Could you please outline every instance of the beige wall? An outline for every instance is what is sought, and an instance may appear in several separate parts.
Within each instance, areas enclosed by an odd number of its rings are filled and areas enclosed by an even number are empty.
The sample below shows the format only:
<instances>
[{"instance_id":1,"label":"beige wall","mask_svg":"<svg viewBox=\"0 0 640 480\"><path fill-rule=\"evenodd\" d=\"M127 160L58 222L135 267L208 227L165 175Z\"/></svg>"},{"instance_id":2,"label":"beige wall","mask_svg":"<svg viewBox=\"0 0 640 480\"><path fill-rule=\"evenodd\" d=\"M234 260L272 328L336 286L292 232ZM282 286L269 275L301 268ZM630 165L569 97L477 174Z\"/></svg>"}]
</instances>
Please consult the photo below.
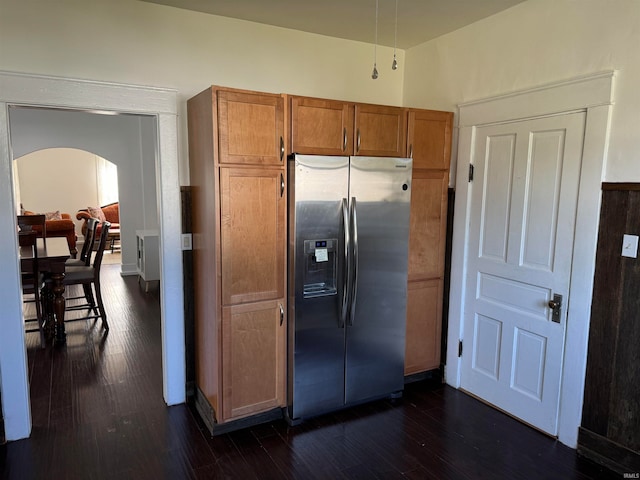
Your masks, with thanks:
<instances>
[{"instance_id":1,"label":"beige wall","mask_svg":"<svg viewBox=\"0 0 640 480\"><path fill-rule=\"evenodd\" d=\"M58 210L62 213L69 213L76 226L76 233L81 239L81 227L83 222L76 219L75 215L78 210L91 206L98 205L97 192L96 163L96 154L76 149L62 148L53 148L38 151L22 156L16 160L18 169L20 188L20 200L25 209L39 213L43 213ZM59 188L52 189L50 185L58 185Z\"/></svg>"},{"instance_id":2,"label":"beige wall","mask_svg":"<svg viewBox=\"0 0 640 480\"><path fill-rule=\"evenodd\" d=\"M188 183L185 110L187 99L212 84L271 92L281 92L393 105L402 104L403 72L380 69L380 77L375 82L370 78L373 56L373 45L337 39L131 0L0 0L0 70L174 88L178 91L180 116L179 123L181 170L181 183ZM391 62L393 49L378 47L379 65ZM404 52L399 51L399 63L404 65Z\"/></svg>"},{"instance_id":3,"label":"beige wall","mask_svg":"<svg viewBox=\"0 0 640 480\"><path fill-rule=\"evenodd\" d=\"M455 111L456 104L610 69L617 70L609 152L605 180L612 182L640 182L640 0L529 0L510 9L452 33L406 51L404 104Z\"/></svg>"},{"instance_id":4,"label":"beige wall","mask_svg":"<svg viewBox=\"0 0 640 480\"><path fill-rule=\"evenodd\" d=\"M383 69L377 82L370 79L372 45L347 41L131 0L2 0L0 23L0 70L176 88L178 92L181 171L181 183L188 183L185 100L211 84L385 104L454 110L458 103L608 69L618 70L610 149L606 174L606 181L640 181L640 62L637 55L640 42L640 0L530 0L506 11L399 54L401 70L394 72ZM378 47L379 65L392 56L392 48Z\"/></svg>"}]
</instances>

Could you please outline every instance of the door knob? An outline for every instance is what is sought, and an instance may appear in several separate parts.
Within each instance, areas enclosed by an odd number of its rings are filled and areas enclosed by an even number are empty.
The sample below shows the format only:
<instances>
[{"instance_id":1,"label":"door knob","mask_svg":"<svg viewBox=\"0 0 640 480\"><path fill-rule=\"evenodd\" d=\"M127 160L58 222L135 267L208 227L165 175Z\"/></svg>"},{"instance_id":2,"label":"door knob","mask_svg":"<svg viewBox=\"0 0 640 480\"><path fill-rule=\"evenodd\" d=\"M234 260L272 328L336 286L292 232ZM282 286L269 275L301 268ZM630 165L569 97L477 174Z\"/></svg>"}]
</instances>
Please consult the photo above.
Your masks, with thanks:
<instances>
[{"instance_id":1,"label":"door knob","mask_svg":"<svg viewBox=\"0 0 640 480\"><path fill-rule=\"evenodd\" d=\"M560 323L560 319L562 303L562 295L554 294L553 299L548 302L548 306L552 311L552 316L551 320L556 323Z\"/></svg>"}]
</instances>

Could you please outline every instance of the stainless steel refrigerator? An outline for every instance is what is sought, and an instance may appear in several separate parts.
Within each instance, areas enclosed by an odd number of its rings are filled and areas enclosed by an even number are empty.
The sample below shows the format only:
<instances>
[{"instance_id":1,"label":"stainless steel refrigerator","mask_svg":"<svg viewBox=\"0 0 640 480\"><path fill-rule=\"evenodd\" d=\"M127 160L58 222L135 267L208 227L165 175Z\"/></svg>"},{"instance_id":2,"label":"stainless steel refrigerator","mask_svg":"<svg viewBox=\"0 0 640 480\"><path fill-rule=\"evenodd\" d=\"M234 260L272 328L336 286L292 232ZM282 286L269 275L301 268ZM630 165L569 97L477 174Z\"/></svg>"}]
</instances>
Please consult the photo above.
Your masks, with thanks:
<instances>
[{"instance_id":1,"label":"stainless steel refrigerator","mask_svg":"<svg viewBox=\"0 0 640 480\"><path fill-rule=\"evenodd\" d=\"M288 417L291 422L401 392L404 384L404 360L409 226L412 159L406 158L355 157L292 155L289 161L289 293L288 370Z\"/></svg>"}]
</instances>

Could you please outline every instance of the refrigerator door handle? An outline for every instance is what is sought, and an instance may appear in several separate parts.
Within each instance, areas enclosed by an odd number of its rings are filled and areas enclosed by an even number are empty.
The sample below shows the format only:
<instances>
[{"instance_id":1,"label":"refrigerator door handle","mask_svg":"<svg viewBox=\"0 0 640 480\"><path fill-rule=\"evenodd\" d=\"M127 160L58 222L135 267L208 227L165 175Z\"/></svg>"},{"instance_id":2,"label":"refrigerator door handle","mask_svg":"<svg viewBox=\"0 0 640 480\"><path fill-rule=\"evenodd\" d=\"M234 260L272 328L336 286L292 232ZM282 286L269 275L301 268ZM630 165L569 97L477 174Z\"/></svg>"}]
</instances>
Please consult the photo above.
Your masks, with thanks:
<instances>
[{"instance_id":1,"label":"refrigerator door handle","mask_svg":"<svg viewBox=\"0 0 640 480\"><path fill-rule=\"evenodd\" d=\"M358 237L357 214L356 197L352 197L351 202L351 213L350 217L352 230L351 234L353 243L353 248L352 250L353 254L352 265L351 292L351 301L349 322L348 325L353 327L355 316L357 291L358 269Z\"/></svg>"},{"instance_id":2,"label":"refrigerator door handle","mask_svg":"<svg viewBox=\"0 0 640 480\"><path fill-rule=\"evenodd\" d=\"M342 297L339 327L344 329L348 312L349 284L350 274L351 276L350 268L351 268L349 260L350 244L350 226L349 219L348 202L347 198L343 198L342 201L343 226L344 230L344 264Z\"/></svg>"}]
</instances>

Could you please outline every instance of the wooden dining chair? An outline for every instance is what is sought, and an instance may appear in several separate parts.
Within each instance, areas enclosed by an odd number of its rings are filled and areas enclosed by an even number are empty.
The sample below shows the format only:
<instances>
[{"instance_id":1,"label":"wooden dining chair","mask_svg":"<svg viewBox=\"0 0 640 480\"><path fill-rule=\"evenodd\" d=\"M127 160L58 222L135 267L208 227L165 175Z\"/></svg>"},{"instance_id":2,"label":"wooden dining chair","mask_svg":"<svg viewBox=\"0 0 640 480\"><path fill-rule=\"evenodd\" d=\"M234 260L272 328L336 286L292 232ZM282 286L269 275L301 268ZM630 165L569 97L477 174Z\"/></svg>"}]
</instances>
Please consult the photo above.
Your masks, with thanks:
<instances>
[{"instance_id":1,"label":"wooden dining chair","mask_svg":"<svg viewBox=\"0 0 640 480\"><path fill-rule=\"evenodd\" d=\"M38 264L37 236L35 231L31 229L35 225L41 225L43 234L46 234L45 215L21 215L17 217L19 241L20 246L31 247L34 251L31 259L24 262L25 268L22 267L23 262L21 262L21 278L23 298L24 303L34 303L36 310L36 318L25 318L25 325L36 322L38 328L25 327L25 332L39 332L41 347L45 349L46 343L46 338L45 331L46 321L41 296L41 290L44 285L44 280L39 271ZM33 295L33 299L24 297Z\"/></svg>"},{"instance_id":2,"label":"wooden dining chair","mask_svg":"<svg viewBox=\"0 0 640 480\"><path fill-rule=\"evenodd\" d=\"M17 224L19 228L19 232L28 232L33 231L33 226L40 226L41 236L42 238L46 238L46 216L43 214L39 214L35 215L17 215Z\"/></svg>"},{"instance_id":3,"label":"wooden dining chair","mask_svg":"<svg viewBox=\"0 0 640 480\"><path fill-rule=\"evenodd\" d=\"M111 224L107 222L102 223L100 238L98 248L94 256L93 265L87 266L71 266L65 269L65 276L63 282L65 286L74 285L82 285L85 293L86 304L75 306L69 306L65 309L72 310L88 309L92 315L88 315L80 318L75 318L69 321L101 318L102 324L105 331L109 330L106 313L103 302L100 283L100 272L103 256L107 241L109 229ZM95 298L93 294L92 286L95 293Z\"/></svg>"},{"instance_id":4,"label":"wooden dining chair","mask_svg":"<svg viewBox=\"0 0 640 480\"><path fill-rule=\"evenodd\" d=\"M83 246L79 258L74 259L74 258L67 259L65 266L67 267L74 266L90 266L94 243L96 238L96 234L97 228L100 222L97 218L93 218L87 219L87 228Z\"/></svg>"}]
</instances>

